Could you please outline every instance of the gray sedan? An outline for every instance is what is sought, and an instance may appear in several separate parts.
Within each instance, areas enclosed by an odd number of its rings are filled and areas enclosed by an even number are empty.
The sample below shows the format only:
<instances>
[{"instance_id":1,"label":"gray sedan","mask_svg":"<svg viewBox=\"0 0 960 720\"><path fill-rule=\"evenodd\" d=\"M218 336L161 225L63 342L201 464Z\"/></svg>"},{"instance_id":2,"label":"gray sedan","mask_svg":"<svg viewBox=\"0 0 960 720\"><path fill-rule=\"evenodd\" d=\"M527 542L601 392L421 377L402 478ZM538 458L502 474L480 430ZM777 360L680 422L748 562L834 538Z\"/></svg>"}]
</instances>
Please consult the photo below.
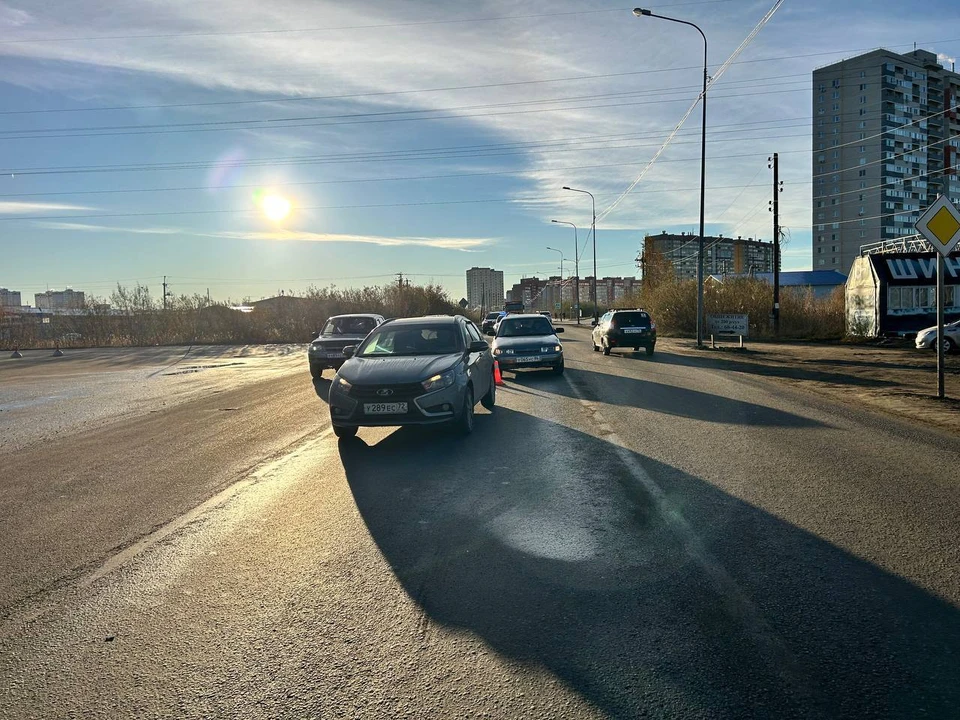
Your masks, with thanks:
<instances>
[{"instance_id":1,"label":"gray sedan","mask_svg":"<svg viewBox=\"0 0 960 720\"><path fill-rule=\"evenodd\" d=\"M329 394L331 420L335 434L341 438L353 437L360 426L395 426L449 423L465 434L472 432L474 421L474 405L478 400L488 409L494 408L496 388L493 378L493 360L489 347L474 324L463 316L434 316L393 320L381 324L357 346L344 348L347 359L334 377Z\"/></svg>"},{"instance_id":2,"label":"gray sedan","mask_svg":"<svg viewBox=\"0 0 960 720\"><path fill-rule=\"evenodd\" d=\"M563 332L563 328L555 328L547 317L539 314L517 314L504 317L497 328L493 345L493 355L495 360L499 362L501 369L510 369L548 367L558 374L564 373L563 348L556 334Z\"/></svg>"}]
</instances>

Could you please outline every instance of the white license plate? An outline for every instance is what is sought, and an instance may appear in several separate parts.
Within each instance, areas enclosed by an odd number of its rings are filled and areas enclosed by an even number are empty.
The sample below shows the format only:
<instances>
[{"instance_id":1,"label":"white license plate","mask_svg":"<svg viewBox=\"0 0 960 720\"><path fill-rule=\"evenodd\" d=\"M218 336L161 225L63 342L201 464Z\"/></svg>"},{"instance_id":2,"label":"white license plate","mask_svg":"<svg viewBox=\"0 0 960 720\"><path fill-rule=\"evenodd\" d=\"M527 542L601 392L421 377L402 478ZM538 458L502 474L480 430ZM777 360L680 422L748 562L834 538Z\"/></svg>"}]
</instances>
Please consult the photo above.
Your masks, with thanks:
<instances>
[{"instance_id":1,"label":"white license plate","mask_svg":"<svg viewBox=\"0 0 960 720\"><path fill-rule=\"evenodd\" d=\"M406 402L394 402L392 403L365 403L363 407L365 414L378 415L403 414L408 411L408 406Z\"/></svg>"},{"instance_id":2,"label":"white license plate","mask_svg":"<svg viewBox=\"0 0 960 720\"><path fill-rule=\"evenodd\" d=\"M645 328L624 328L623 332L626 333L641 333L645 331Z\"/></svg>"},{"instance_id":3,"label":"white license plate","mask_svg":"<svg viewBox=\"0 0 960 720\"><path fill-rule=\"evenodd\" d=\"M531 356L529 357L522 357L517 360L520 363L532 363L541 361L541 356Z\"/></svg>"}]
</instances>

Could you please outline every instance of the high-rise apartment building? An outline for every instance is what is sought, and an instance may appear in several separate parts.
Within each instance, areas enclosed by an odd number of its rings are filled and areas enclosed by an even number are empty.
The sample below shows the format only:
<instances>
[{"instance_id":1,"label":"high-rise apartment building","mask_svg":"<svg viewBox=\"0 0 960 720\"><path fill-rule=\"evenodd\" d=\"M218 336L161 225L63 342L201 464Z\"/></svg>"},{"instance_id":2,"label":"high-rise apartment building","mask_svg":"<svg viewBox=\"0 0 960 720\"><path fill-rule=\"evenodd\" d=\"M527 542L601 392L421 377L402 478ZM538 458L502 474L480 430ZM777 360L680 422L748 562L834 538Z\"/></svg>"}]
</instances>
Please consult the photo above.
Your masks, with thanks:
<instances>
[{"instance_id":1,"label":"high-rise apartment building","mask_svg":"<svg viewBox=\"0 0 960 720\"><path fill-rule=\"evenodd\" d=\"M466 271L467 299L469 306L475 308L482 308L486 310L501 308L504 300L504 290L503 271L486 268L473 267Z\"/></svg>"},{"instance_id":2,"label":"high-rise apartment building","mask_svg":"<svg viewBox=\"0 0 960 720\"><path fill-rule=\"evenodd\" d=\"M704 237L704 277L711 275L760 273L773 272L774 256L773 243L751 238L726 238L720 237ZM656 254L663 256L673 265L676 277L682 280L697 279L698 236L694 234L671 234L664 232L658 235L647 235L644 240L642 262Z\"/></svg>"},{"instance_id":3,"label":"high-rise apartment building","mask_svg":"<svg viewBox=\"0 0 960 720\"><path fill-rule=\"evenodd\" d=\"M0 288L0 308L15 309L19 310L21 307L21 293L18 291L14 291L4 288Z\"/></svg>"},{"instance_id":4,"label":"high-rise apartment building","mask_svg":"<svg viewBox=\"0 0 960 720\"><path fill-rule=\"evenodd\" d=\"M38 309L53 312L68 310L79 310L85 308L85 294L81 291L75 291L69 288L62 291L49 291L35 294L35 304Z\"/></svg>"},{"instance_id":5,"label":"high-rise apartment building","mask_svg":"<svg viewBox=\"0 0 960 720\"><path fill-rule=\"evenodd\" d=\"M939 193L960 200L960 181L957 170L960 129L957 107L960 96L960 75L941 66L935 54L921 49L903 55L880 49L816 70L813 74L813 185L812 189L813 269L835 269L847 275L862 246L891 241L915 235L914 223Z\"/></svg>"}]
</instances>

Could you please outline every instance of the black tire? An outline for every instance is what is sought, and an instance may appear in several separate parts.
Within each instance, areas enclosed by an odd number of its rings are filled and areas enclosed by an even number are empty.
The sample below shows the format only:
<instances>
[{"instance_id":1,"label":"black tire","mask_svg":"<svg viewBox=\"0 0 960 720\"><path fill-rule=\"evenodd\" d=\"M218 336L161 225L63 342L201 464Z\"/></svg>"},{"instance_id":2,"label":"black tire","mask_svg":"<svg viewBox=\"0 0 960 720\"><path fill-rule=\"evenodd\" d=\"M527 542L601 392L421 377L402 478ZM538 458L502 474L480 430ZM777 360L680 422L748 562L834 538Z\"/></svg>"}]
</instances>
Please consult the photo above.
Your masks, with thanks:
<instances>
[{"instance_id":1,"label":"black tire","mask_svg":"<svg viewBox=\"0 0 960 720\"><path fill-rule=\"evenodd\" d=\"M639 346L634 346L633 349L634 352L638 352L640 348Z\"/></svg>"},{"instance_id":2,"label":"black tire","mask_svg":"<svg viewBox=\"0 0 960 720\"><path fill-rule=\"evenodd\" d=\"M608 356L610 355L611 349L609 345L605 340L603 343L603 347L602 349L603 355Z\"/></svg>"},{"instance_id":3,"label":"black tire","mask_svg":"<svg viewBox=\"0 0 960 720\"><path fill-rule=\"evenodd\" d=\"M491 374L490 387L487 393L482 397L480 402L484 408L491 411L494 409L496 402L496 385Z\"/></svg>"},{"instance_id":4,"label":"black tire","mask_svg":"<svg viewBox=\"0 0 960 720\"><path fill-rule=\"evenodd\" d=\"M312 364L310 366L310 371L311 375L314 380L321 380L324 367Z\"/></svg>"},{"instance_id":5,"label":"black tire","mask_svg":"<svg viewBox=\"0 0 960 720\"><path fill-rule=\"evenodd\" d=\"M647 357L648 356L652 356L653 355L655 350L655 346L650 345L652 346L648 346L645 348Z\"/></svg>"},{"instance_id":6,"label":"black tire","mask_svg":"<svg viewBox=\"0 0 960 720\"><path fill-rule=\"evenodd\" d=\"M358 431L357 426L343 426L333 425L333 431L336 437L343 439L349 439L355 437Z\"/></svg>"},{"instance_id":7,"label":"black tire","mask_svg":"<svg viewBox=\"0 0 960 720\"><path fill-rule=\"evenodd\" d=\"M956 348L955 343L948 337L944 337L942 341L943 343L943 349L945 354L949 354L953 352Z\"/></svg>"},{"instance_id":8,"label":"black tire","mask_svg":"<svg viewBox=\"0 0 960 720\"><path fill-rule=\"evenodd\" d=\"M558 365L552 367L552 371L556 374L561 376L564 372L564 363L561 361Z\"/></svg>"},{"instance_id":9,"label":"black tire","mask_svg":"<svg viewBox=\"0 0 960 720\"><path fill-rule=\"evenodd\" d=\"M455 422L455 428L458 433L465 436L472 433L474 425L474 405L472 388L468 387L465 392L464 405L460 416Z\"/></svg>"}]
</instances>

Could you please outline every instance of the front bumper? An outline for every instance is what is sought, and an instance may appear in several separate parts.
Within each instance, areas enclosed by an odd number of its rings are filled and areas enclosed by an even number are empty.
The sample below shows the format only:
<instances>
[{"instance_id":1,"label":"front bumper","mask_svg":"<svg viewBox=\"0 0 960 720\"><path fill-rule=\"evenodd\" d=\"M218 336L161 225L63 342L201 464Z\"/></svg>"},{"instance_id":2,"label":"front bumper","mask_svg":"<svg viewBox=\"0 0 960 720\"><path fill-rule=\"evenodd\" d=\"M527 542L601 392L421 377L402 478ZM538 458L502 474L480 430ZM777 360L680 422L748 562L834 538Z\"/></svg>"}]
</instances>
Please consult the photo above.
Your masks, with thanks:
<instances>
[{"instance_id":1,"label":"front bumper","mask_svg":"<svg viewBox=\"0 0 960 720\"><path fill-rule=\"evenodd\" d=\"M915 345L917 349L930 349L934 347L937 336L935 333L929 336L918 336L915 341Z\"/></svg>"},{"instance_id":2,"label":"front bumper","mask_svg":"<svg viewBox=\"0 0 960 720\"><path fill-rule=\"evenodd\" d=\"M458 418L463 408L465 386L456 383L450 387L413 397L402 397L395 400L407 403L407 412L395 414L367 414L363 405L381 403L386 400L393 402L394 398L353 397L332 386L329 395L329 403L332 423L342 426L387 426L424 425L446 423Z\"/></svg>"},{"instance_id":3,"label":"front bumper","mask_svg":"<svg viewBox=\"0 0 960 720\"><path fill-rule=\"evenodd\" d=\"M563 352L543 353L538 354L539 360L532 361L529 356L501 354L495 356L495 360L499 363L501 370L507 369L514 370L528 368L556 367L563 363Z\"/></svg>"}]
</instances>

